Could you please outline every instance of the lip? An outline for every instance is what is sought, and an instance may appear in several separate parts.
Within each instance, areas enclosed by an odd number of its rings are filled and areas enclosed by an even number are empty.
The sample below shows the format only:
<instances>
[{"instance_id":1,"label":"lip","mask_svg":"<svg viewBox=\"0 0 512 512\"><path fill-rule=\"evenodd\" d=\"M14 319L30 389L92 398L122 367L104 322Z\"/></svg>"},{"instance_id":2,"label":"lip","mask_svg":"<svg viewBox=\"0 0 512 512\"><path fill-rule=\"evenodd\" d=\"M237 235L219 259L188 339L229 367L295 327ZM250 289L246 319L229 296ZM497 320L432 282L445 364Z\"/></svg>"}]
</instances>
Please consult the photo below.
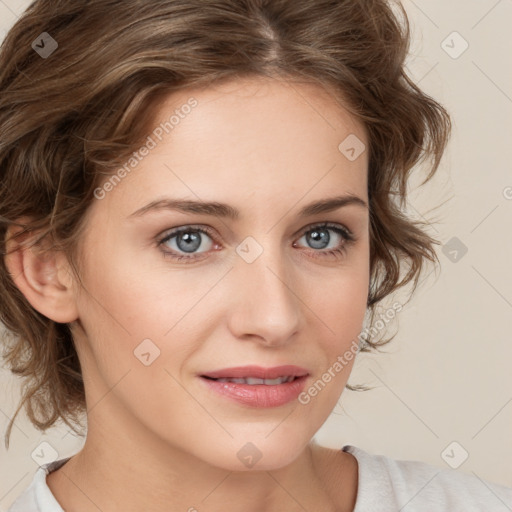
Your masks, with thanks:
<instances>
[{"instance_id":1,"label":"lip","mask_svg":"<svg viewBox=\"0 0 512 512\"><path fill-rule=\"evenodd\" d=\"M211 390L233 401L255 408L269 408L282 406L297 399L300 394L304 389L307 376L297 377L294 381L276 385L253 385L225 382L220 382L200 376L200 380Z\"/></svg>"},{"instance_id":2,"label":"lip","mask_svg":"<svg viewBox=\"0 0 512 512\"><path fill-rule=\"evenodd\" d=\"M249 366L227 368L204 373L199 375L214 378L244 378L251 377L265 379L274 379L280 377L287 376L302 377L308 375L309 373L306 369L293 365L285 365L268 368L253 365Z\"/></svg>"},{"instance_id":3,"label":"lip","mask_svg":"<svg viewBox=\"0 0 512 512\"><path fill-rule=\"evenodd\" d=\"M282 406L295 400L303 390L309 374L307 370L293 365L285 365L271 368L265 368L257 366L249 366L230 368L209 372L198 376L208 389L232 401L255 408L269 408ZM275 385L257 384L253 385L211 380L215 378L244 378L251 377L265 379L274 379L283 376L292 376L296 377L294 381Z\"/></svg>"}]
</instances>

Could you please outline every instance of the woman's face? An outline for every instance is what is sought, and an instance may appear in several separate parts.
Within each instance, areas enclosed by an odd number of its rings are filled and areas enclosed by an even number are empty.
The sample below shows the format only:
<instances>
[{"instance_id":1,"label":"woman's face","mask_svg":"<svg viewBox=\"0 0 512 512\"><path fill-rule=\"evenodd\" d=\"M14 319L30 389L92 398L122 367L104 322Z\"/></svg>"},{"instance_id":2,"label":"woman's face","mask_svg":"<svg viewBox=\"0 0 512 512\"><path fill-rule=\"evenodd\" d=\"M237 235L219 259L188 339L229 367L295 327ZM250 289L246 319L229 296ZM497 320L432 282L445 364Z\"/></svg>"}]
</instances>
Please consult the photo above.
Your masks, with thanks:
<instances>
[{"instance_id":1,"label":"woman's face","mask_svg":"<svg viewBox=\"0 0 512 512\"><path fill-rule=\"evenodd\" d=\"M83 291L75 294L80 319L73 327L83 371L89 412L89 435L93 435L95 424L102 426L102 435L115 443L131 443L134 451L155 442L213 465L232 470L263 469L279 468L295 460L332 411L348 379L354 360L346 355L354 352L365 314L369 282L369 220L367 204L367 141L363 127L320 87L260 79L231 82L206 89L189 89L169 96L159 108L154 132L117 178L99 190L90 209L83 244ZM225 369L224 378L265 377L254 369L228 370L249 365L266 369L290 365L298 368L276 369L278 375L301 378L289 383L251 381L225 382L212 379ZM345 196L360 199L328 209L306 206ZM214 203L218 206L191 206L192 202ZM179 200L184 208L169 206ZM354 240L344 239L346 230Z\"/></svg>"}]
</instances>

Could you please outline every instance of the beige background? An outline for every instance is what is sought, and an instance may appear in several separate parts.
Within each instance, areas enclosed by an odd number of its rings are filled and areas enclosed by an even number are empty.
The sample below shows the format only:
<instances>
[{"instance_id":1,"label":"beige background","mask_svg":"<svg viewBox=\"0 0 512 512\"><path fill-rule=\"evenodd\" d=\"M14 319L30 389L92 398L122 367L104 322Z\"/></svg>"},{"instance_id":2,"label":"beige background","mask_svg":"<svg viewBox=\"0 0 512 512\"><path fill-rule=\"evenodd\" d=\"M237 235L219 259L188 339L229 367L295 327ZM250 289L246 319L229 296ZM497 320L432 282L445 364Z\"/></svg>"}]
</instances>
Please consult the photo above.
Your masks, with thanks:
<instances>
[{"instance_id":1,"label":"beige background","mask_svg":"<svg viewBox=\"0 0 512 512\"><path fill-rule=\"evenodd\" d=\"M477 0L403 0L413 26L414 39L408 67L412 75L428 93L443 103L453 115L454 133L439 174L432 183L420 190L412 190L410 214L432 221L430 232L447 246L438 248L442 272L427 276L411 302L398 315L399 334L386 349L387 354L359 355L349 383L365 383L376 388L365 393L345 391L336 409L317 435L318 441L333 448L351 444L373 453L400 459L420 460L439 467L458 466L459 471L476 474L480 478L512 487L512 334L512 229L512 145L510 141L512 120L512 72L508 61L512 50L512 0ZM6 453L2 438L9 418L14 413L19 383L4 370L0 370L0 512L29 484L37 467L30 455L42 441L50 442L60 458L75 453L83 443L61 426L42 435L31 427L24 416L18 419L13 431L10 450ZM29 3L25 0L0 0L0 39ZM453 236L468 248L467 253L454 262ZM444 206L431 210L446 199ZM458 57L465 44L470 46ZM461 464L466 451L469 457Z\"/></svg>"}]
</instances>

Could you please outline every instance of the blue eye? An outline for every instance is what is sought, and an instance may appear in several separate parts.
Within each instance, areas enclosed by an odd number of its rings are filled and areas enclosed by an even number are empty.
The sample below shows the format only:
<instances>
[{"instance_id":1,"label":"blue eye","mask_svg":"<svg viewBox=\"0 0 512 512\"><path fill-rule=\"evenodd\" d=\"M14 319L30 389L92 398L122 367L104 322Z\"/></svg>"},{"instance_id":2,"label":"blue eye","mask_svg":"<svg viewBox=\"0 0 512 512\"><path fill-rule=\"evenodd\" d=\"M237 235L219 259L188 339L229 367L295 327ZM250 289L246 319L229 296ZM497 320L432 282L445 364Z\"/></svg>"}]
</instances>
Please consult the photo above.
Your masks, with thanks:
<instances>
[{"instance_id":1,"label":"blue eye","mask_svg":"<svg viewBox=\"0 0 512 512\"><path fill-rule=\"evenodd\" d=\"M192 259L198 259L192 254L199 254L196 252L203 244L203 240L205 236L213 242L208 229L191 226L184 226L173 231L159 242L159 246L168 246L168 242L173 241L175 246L172 252L162 249L165 256L175 260ZM178 251L182 251L188 255L183 256L174 253ZM206 245L211 247L214 243L206 244ZM206 251L210 250L207 246Z\"/></svg>"},{"instance_id":2,"label":"blue eye","mask_svg":"<svg viewBox=\"0 0 512 512\"><path fill-rule=\"evenodd\" d=\"M175 229L158 242L158 246L166 258L170 258L175 261L197 261L205 258L213 246L219 247L213 235L213 230L205 226L201 227L190 225ZM354 242L355 238L351 232L341 225L329 223L322 223L305 230L299 240L305 238L313 251L313 258L334 256L339 257L345 253L348 245ZM297 242L294 242L293 247L298 247ZM328 246L334 241L334 247ZM170 251L162 247L171 247Z\"/></svg>"},{"instance_id":3,"label":"blue eye","mask_svg":"<svg viewBox=\"0 0 512 512\"><path fill-rule=\"evenodd\" d=\"M325 256L327 254L332 255L341 253L345 251L345 247L347 243L354 241L352 234L348 230L337 225L333 225L328 223L323 223L307 230L301 238L305 238L313 249L331 249L328 251L313 251ZM334 239L334 247L329 248L328 246ZM331 236L330 232L334 232L335 236ZM297 247L295 243L293 247Z\"/></svg>"}]
</instances>

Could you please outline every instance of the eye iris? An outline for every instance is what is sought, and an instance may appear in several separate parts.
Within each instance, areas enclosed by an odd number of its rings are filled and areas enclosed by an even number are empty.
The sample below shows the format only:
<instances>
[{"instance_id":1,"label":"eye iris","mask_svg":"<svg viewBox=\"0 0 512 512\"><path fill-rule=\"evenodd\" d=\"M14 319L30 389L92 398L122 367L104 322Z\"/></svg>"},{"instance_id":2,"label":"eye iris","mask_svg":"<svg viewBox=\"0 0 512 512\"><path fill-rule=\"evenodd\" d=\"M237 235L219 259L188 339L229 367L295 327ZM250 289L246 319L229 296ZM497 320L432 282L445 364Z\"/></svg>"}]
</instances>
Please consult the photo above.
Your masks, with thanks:
<instances>
[{"instance_id":1,"label":"eye iris","mask_svg":"<svg viewBox=\"0 0 512 512\"><path fill-rule=\"evenodd\" d=\"M323 249L328 244L330 240L330 236L327 229L316 229L310 232L310 237L313 241L313 247L319 249Z\"/></svg>"},{"instance_id":2,"label":"eye iris","mask_svg":"<svg viewBox=\"0 0 512 512\"><path fill-rule=\"evenodd\" d=\"M199 248L201 241L201 237L199 233L191 232L178 233L176 242L180 250L187 252L193 252ZM186 242L184 246L182 246L182 242Z\"/></svg>"}]
</instances>

